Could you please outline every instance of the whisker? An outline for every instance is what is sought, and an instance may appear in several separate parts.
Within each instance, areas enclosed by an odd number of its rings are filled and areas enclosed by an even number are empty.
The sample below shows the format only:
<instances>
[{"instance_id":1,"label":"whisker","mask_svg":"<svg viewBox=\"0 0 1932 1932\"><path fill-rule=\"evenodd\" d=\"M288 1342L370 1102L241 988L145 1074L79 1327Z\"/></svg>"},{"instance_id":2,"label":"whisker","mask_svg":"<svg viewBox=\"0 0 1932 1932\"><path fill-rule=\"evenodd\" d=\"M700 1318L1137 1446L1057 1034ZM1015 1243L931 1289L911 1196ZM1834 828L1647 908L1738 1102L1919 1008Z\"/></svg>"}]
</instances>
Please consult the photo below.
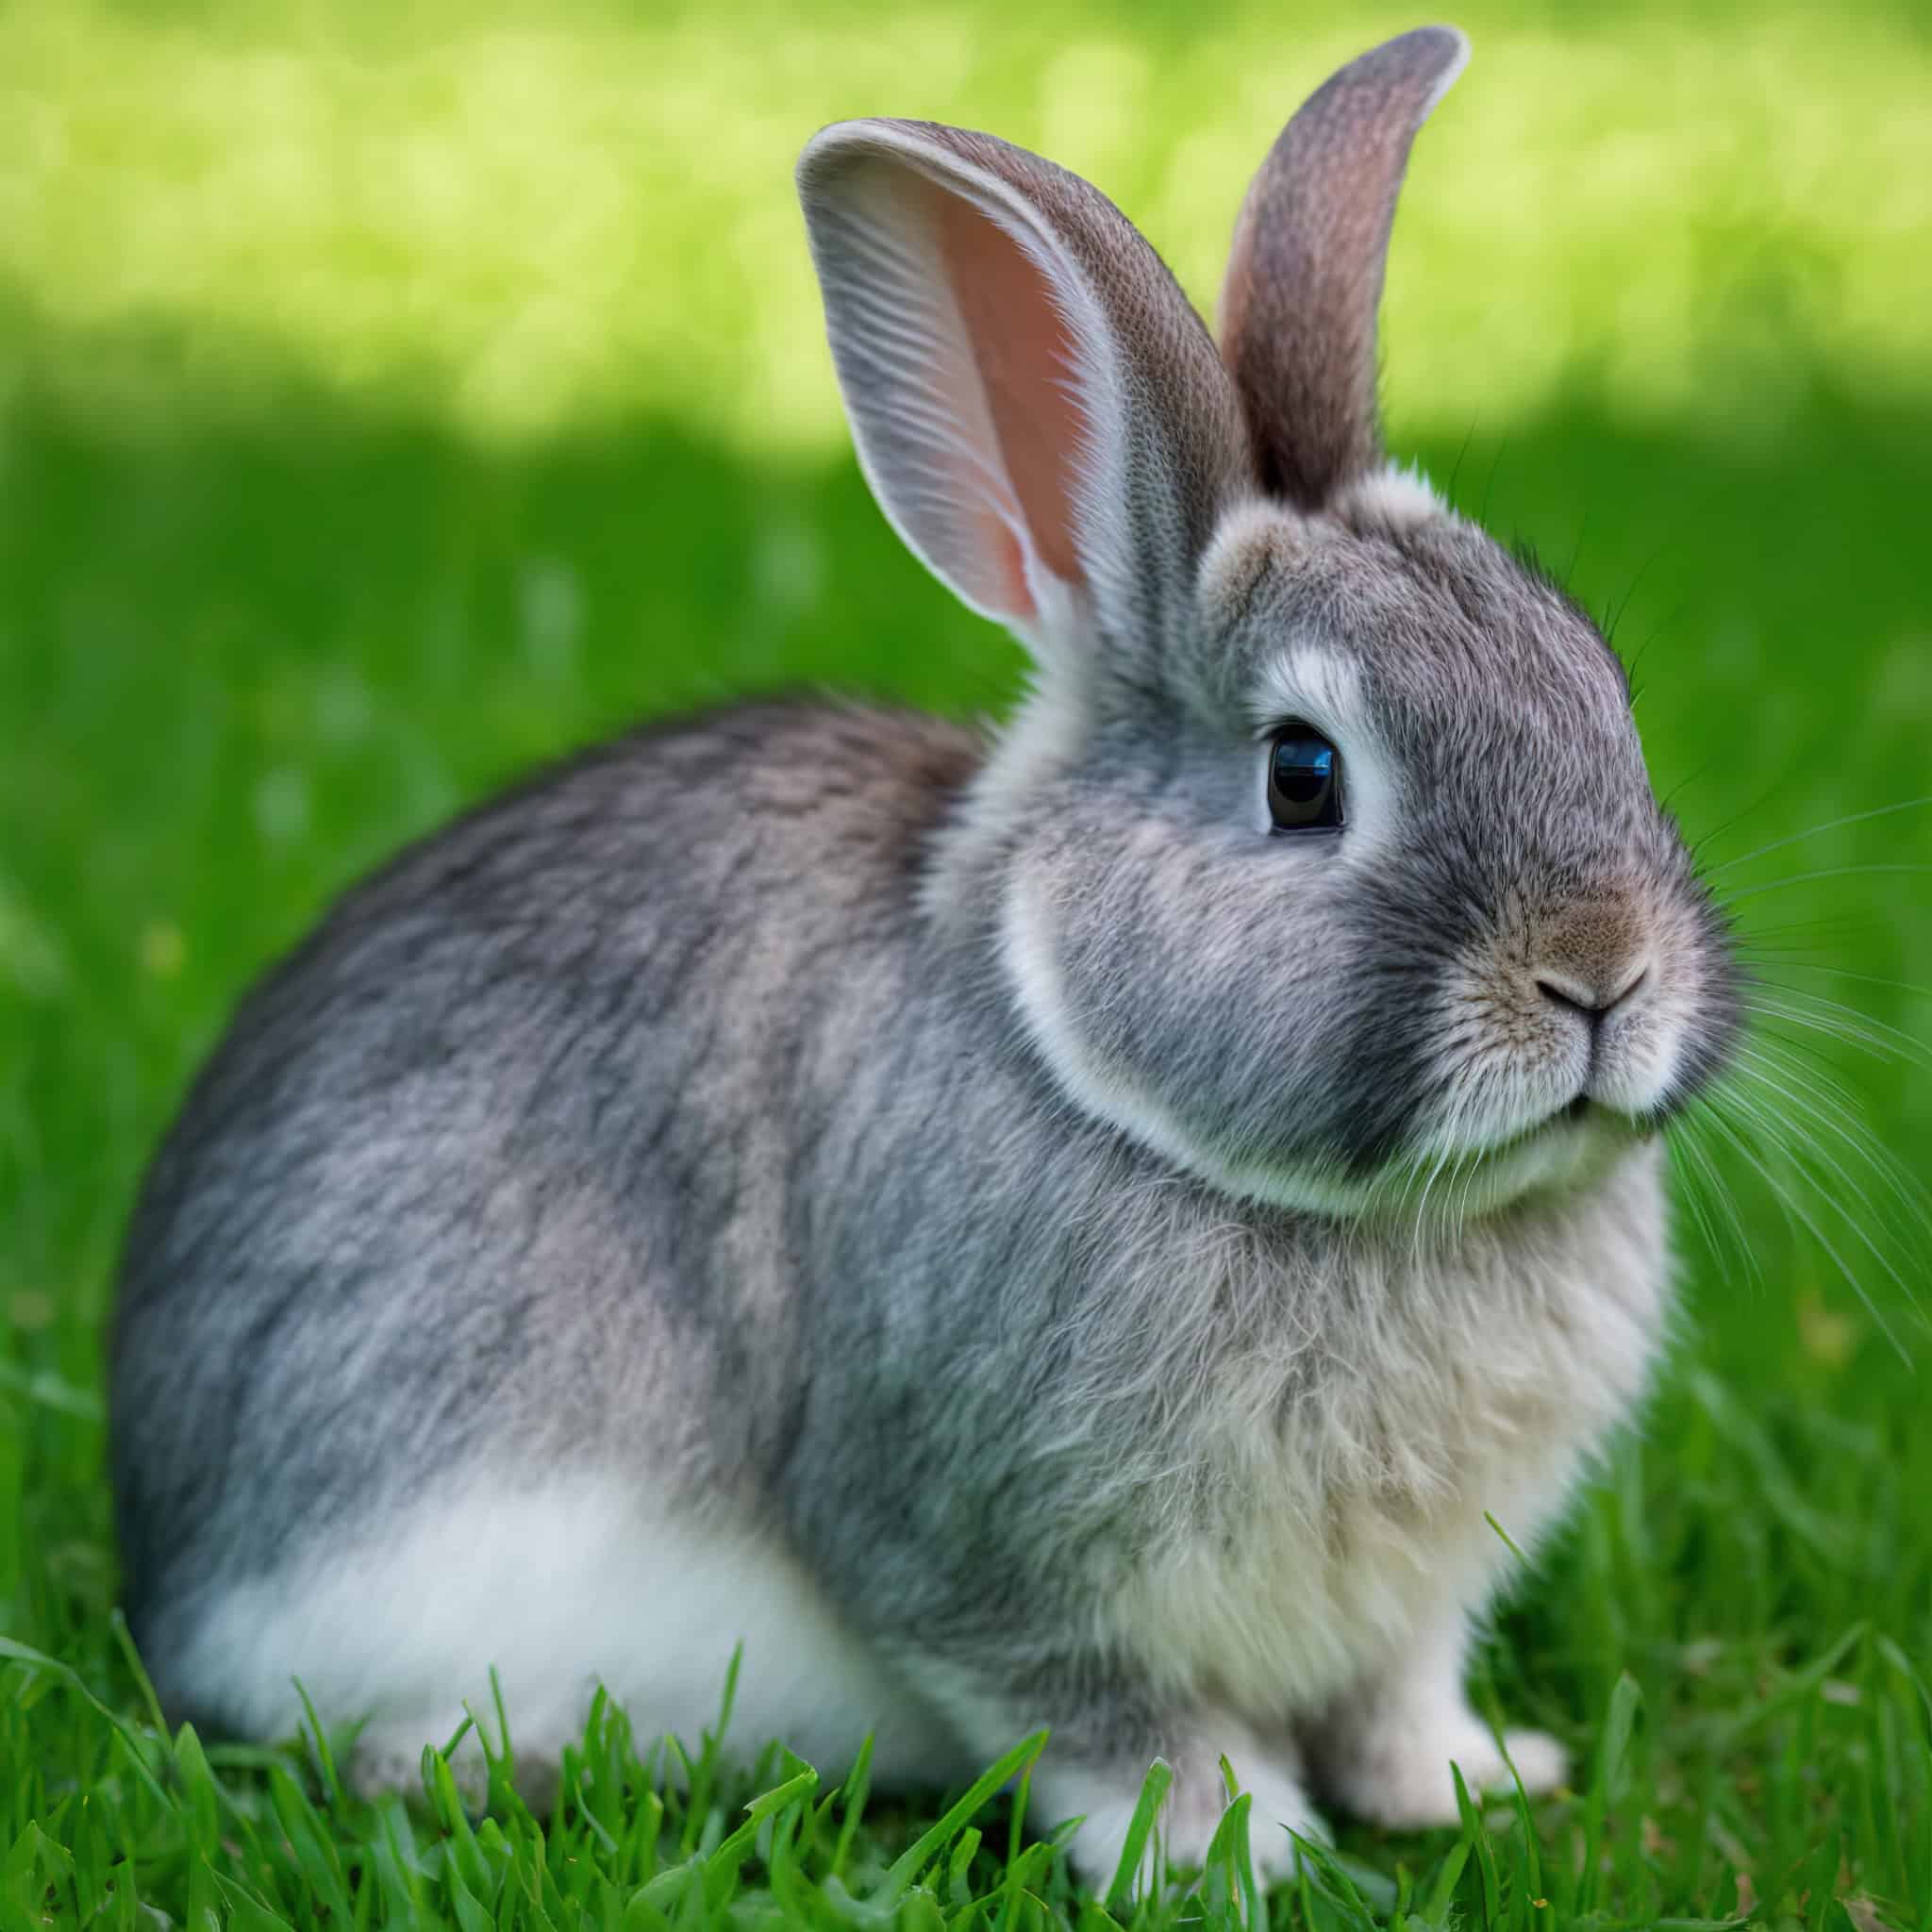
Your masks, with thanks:
<instances>
[{"instance_id":1,"label":"whisker","mask_svg":"<svg viewBox=\"0 0 1932 1932\"><path fill-rule=\"evenodd\" d=\"M1836 1131L1852 1150L1864 1156L1880 1178L1891 1186L1909 1217L1919 1223L1922 1230L1928 1223L1924 1208L1903 1191L1882 1162L1874 1160L1870 1151L1835 1125L1813 1101L1809 1101L1760 1069L1746 1075L1780 1095L1820 1126ZM1822 1161L1858 1200L1874 1222L1883 1226L1886 1218L1869 1195L1814 1135L1806 1149L1810 1158ZM1887 1262L1883 1262L1910 1298L1912 1292Z\"/></svg>"},{"instance_id":2,"label":"whisker","mask_svg":"<svg viewBox=\"0 0 1932 1932\"><path fill-rule=\"evenodd\" d=\"M1510 440L1506 432L1499 441L1485 489L1481 509L1475 522L1483 525L1488 526L1491 498L1498 472Z\"/></svg>"},{"instance_id":3,"label":"whisker","mask_svg":"<svg viewBox=\"0 0 1932 1932\"><path fill-rule=\"evenodd\" d=\"M1919 1312L1916 1292L1847 1207L1805 1166L1807 1158L1823 1164L1852 1193L1874 1223L1886 1227L1886 1219L1866 1191L1813 1134L1788 1141L1783 1149L1800 1175L1815 1189L1821 1201L1834 1208L1851 1231L1900 1289L1910 1307ZM1776 1145L1777 1119L1733 1088L1727 1098L1757 1131ZM1922 1208L1901 1191L1883 1161L1874 1158L1872 1151L1840 1131L1853 1152L1862 1154L1879 1177L1892 1186L1908 1216L1923 1225L1925 1218ZM1820 1112L1805 1106L1804 1100L1760 1072L1747 1076L1774 1091L1823 1127L1831 1124Z\"/></svg>"},{"instance_id":4,"label":"whisker","mask_svg":"<svg viewBox=\"0 0 1932 1932\"><path fill-rule=\"evenodd\" d=\"M1827 1126L1885 1182L1907 1216L1922 1232L1932 1228L1932 1199L1916 1176L1873 1132L1855 1108L1851 1096L1837 1081L1809 1074L1780 1059L1754 1053L1749 1047L1740 1049L1740 1059L1746 1064L1769 1068L1796 1083L1810 1103L1819 1125Z\"/></svg>"},{"instance_id":5,"label":"whisker","mask_svg":"<svg viewBox=\"0 0 1932 1932\"><path fill-rule=\"evenodd\" d=\"M1757 926L1737 932L1735 942L1742 949L1772 950L1767 941L1783 941L1781 949L1792 952L1841 951L1840 943L1847 935L1875 935L1890 930L1886 923L1874 917L1855 919L1848 913L1835 913L1813 919ZM1801 944L1793 943L1789 935L1814 934L1818 936Z\"/></svg>"},{"instance_id":6,"label":"whisker","mask_svg":"<svg viewBox=\"0 0 1932 1932\"><path fill-rule=\"evenodd\" d=\"M1673 1170L1680 1185L1683 1199L1697 1227L1706 1250L1717 1261L1722 1278L1729 1285L1729 1273L1712 1224L1703 1205L1700 1177L1690 1167L1689 1142L1670 1143Z\"/></svg>"},{"instance_id":7,"label":"whisker","mask_svg":"<svg viewBox=\"0 0 1932 1932\"><path fill-rule=\"evenodd\" d=\"M1913 1036L1839 1003L1794 989L1779 989L1780 997L1740 1003L1745 1010L1782 1023L1802 1026L1858 1047L1875 1058L1917 1065L1932 1071L1932 1049ZM1808 1011L1786 1002L1802 1000L1827 1009L1824 1012Z\"/></svg>"},{"instance_id":8,"label":"whisker","mask_svg":"<svg viewBox=\"0 0 1932 1932\"><path fill-rule=\"evenodd\" d=\"M1916 1037L1877 1019L1861 1009L1824 994L1801 988L1781 988L1776 990L1782 997L1799 1001L1811 1008L1821 1008L1888 1035L1916 1048L1924 1043Z\"/></svg>"},{"instance_id":9,"label":"whisker","mask_svg":"<svg viewBox=\"0 0 1932 1932\"><path fill-rule=\"evenodd\" d=\"M1713 877L1774 852L1835 829L1932 805L1932 793L1895 804L1841 816L1767 843L1747 854L1728 859L1707 871L1707 877Z\"/></svg>"},{"instance_id":10,"label":"whisker","mask_svg":"<svg viewBox=\"0 0 1932 1932\"><path fill-rule=\"evenodd\" d=\"M1798 885L1843 877L1886 874L1932 875L1932 865L1901 861L1851 864L1797 874L1779 880L1751 885L1719 896L1722 905L1732 907L1764 893L1786 890Z\"/></svg>"},{"instance_id":11,"label":"whisker","mask_svg":"<svg viewBox=\"0 0 1932 1932\"><path fill-rule=\"evenodd\" d=\"M1712 1178L1719 1204L1729 1218L1734 1236L1743 1254L1748 1275L1760 1289L1764 1283L1764 1276L1757 1264L1756 1250L1750 1241L1737 1200L1736 1192L1724 1174L1716 1153L1700 1140L1698 1152ZM1708 1122L1699 1121L1700 1127L1708 1126Z\"/></svg>"},{"instance_id":12,"label":"whisker","mask_svg":"<svg viewBox=\"0 0 1932 1932\"><path fill-rule=\"evenodd\" d=\"M1907 1307L1924 1323L1925 1319L1915 1291L1849 1209L1818 1182L1818 1177L1798 1165L1798 1173L1816 1190L1819 1200L1836 1209L1847 1229L1870 1254L1900 1291ZM1811 1150L1850 1188L1869 1212L1875 1212L1868 1195L1844 1172L1842 1168L1821 1150ZM1860 1286L1857 1291L1877 1320L1877 1310ZM1747 1111L1747 1120L1756 1117Z\"/></svg>"},{"instance_id":13,"label":"whisker","mask_svg":"<svg viewBox=\"0 0 1932 1932\"><path fill-rule=\"evenodd\" d=\"M1795 1050L1807 1052L1822 1065L1837 1065L1836 1061L1827 1058L1812 1041L1779 1030L1782 1026L1798 1026L1820 1040L1858 1051L1886 1065L1924 1064L1923 1057L1905 1052L1887 1041L1861 1039L1844 1027L1824 1019L1747 1003L1742 1009L1756 1017L1755 1032L1760 1039L1774 1040Z\"/></svg>"},{"instance_id":14,"label":"whisker","mask_svg":"<svg viewBox=\"0 0 1932 1932\"><path fill-rule=\"evenodd\" d=\"M1727 1288L1732 1280L1725 1250L1733 1246L1742 1260L1750 1279L1761 1288L1755 1258L1720 1174L1697 1138L1694 1122L1688 1116L1679 1117L1665 1139L1674 1168L1684 1186L1684 1197ZM1735 1240L1720 1240L1717 1227L1703 1201L1705 1196L1722 1208L1729 1222L1728 1232Z\"/></svg>"},{"instance_id":15,"label":"whisker","mask_svg":"<svg viewBox=\"0 0 1932 1932\"><path fill-rule=\"evenodd\" d=\"M1423 1258L1423 1238L1427 1226L1427 1212L1431 1191L1451 1158L1450 1149L1445 1140L1445 1145L1430 1171L1416 1208L1417 1218L1413 1257L1417 1265L1421 1265Z\"/></svg>"},{"instance_id":16,"label":"whisker","mask_svg":"<svg viewBox=\"0 0 1932 1932\"><path fill-rule=\"evenodd\" d=\"M1900 1358L1908 1368L1913 1366L1911 1357L1878 1307L1822 1229L1757 1158L1745 1139L1721 1113L1713 1110L1711 1120L1742 1158L1756 1171L1786 1210L1799 1221L1837 1267Z\"/></svg>"},{"instance_id":17,"label":"whisker","mask_svg":"<svg viewBox=\"0 0 1932 1932\"><path fill-rule=\"evenodd\" d=\"M1474 432L1475 419L1472 417L1451 473L1444 495L1446 501L1454 506L1456 502L1456 484Z\"/></svg>"},{"instance_id":18,"label":"whisker","mask_svg":"<svg viewBox=\"0 0 1932 1932\"><path fill-rule=\"evenodd\" d=\"M1682 616L1690 600L1688 595L1679 599L1653 625L1629 663L1627 675L1632 686L1631 705L1634 709L1643 688L1638 682L1641 666L1651 645L1672 629ZM1607 632L1607 641L1614 642L1614 630L1621 625L1626 611L1620 606L1614 616L1612 631Z\"/></svg>"},{"instance_id":19,"label":"whisker","mask_svg":"<svg viewBox=\"0 0 1932 1932\"><path fill-rule=\"evenodd\" d=\"M1840 1119L1878 1145L1860 1111L1860 1097L1840 1076L1840 1062L1826 1056L1812 1041L1803 1038L1790 1038L1761 1025L1754 1028L1739 1045L1740 1058L1760 1058L1804 1082L1808 1090L1830 1097ZM1795 1061L1802 1055L1803 1066Z\"/></svg>"},{"instance_id":20,"label":"whisker","mask_svg":"<svg viewBox=\"0 0 1932 1932\"><path fill-rule=\"evenodd\" d=\"M1680 778L1658 800L1659 811L1668 811L1673 802L1685 791L1707 774L1716 759L1712 758L1705 760L1686 776ZM1634 663L1631 669L1634 676L1635 669Z\"/></svg>"},{"instance_id":21,"label":"whisker","mask_svg":"<svg viewBox=\"0 0 1932 1932\"><path fill-rule=\"evenodd\" d=\"M1786 970L1825 974L1892 991L1903 991L1919 998L1932 999L1932 986L1888 978L1810 961L1792 960L1786 963ZM1780 988L1779 990L1796 991L1800 989Z\"/></svg>"},{"instance_id":22,"label":"whisker","mask_svg":"<svg viewBox=\"0 0 1932 1932\"><path fill-rule=\"evenodd\" d=\"M1712 829L1689 841L1689 848L1694 858L1701 858L1705 849L1737 825L1758 812L1785 789L1789 781L1788 774L1774 782L1755 800Z\"/></svg>"}]
</instances>

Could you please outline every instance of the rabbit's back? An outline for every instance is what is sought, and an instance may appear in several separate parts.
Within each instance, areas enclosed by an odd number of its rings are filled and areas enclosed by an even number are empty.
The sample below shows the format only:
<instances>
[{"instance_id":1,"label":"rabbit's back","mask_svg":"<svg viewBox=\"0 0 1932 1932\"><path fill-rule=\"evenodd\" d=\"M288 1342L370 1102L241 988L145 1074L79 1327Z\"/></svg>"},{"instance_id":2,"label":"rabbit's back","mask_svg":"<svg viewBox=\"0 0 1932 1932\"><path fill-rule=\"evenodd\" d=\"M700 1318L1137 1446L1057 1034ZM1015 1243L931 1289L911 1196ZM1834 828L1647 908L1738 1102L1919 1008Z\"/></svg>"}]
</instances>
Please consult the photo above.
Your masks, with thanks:
<instances>
[{"instance_id":1,"label":"rabbit's back","mask_svg":"<svg viewBox=\"0 0 1932 1932\"><path fill-rule=\"evenodd\" d=\"M112 1365L112 1447L132 1620L164 1673L175 1624L194 1622L208 1592L285 1566L304 1544L365 1530L457 1467L541 1471L624 1459L718 1506L751 1502L794 1413L786 1178L800 1133L801 987L822 983L834 948L853 963L833 980L862 1000L864 960L893 958L912 922L923 842L978 758L972 738L930 718L772 704L621 740L457 823L344 896L310 939L257 987L198 1082L151 1173L129 1234Z\"/></svg>"}]
</instances>

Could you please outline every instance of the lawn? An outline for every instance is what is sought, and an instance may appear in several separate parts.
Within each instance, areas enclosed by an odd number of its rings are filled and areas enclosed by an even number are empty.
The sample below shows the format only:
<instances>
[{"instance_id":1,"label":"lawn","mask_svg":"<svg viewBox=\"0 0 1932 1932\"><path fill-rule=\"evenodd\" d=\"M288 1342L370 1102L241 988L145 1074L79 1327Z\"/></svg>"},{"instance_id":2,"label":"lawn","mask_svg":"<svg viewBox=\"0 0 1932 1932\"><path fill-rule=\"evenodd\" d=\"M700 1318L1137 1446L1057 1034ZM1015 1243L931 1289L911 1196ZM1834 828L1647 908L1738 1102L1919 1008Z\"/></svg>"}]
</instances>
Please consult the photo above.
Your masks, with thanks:
<instances>
[{"instance_id":1,"label":"lawn","mask_svg":"<svg viewBox=\"0 0 1932 1932\"><path fill-rule=\"evenodd\" d=\"M1051 1844L1023 1840L999 1778L922 1807L832 1792L774 1747L749 1775L705 1748L687 1801L617 1711L595 1714L568 1804L540 1827L502 1786L475 1824L434 1762L419 1809L342 1797L325 1750L249 1751L161 1729L121 1635L102 1457L101 1341L120 1231L144 1156L240 991L358 871L517 771L638 717L751 690L822 684L976 713L1010 701L1020 658L901 553L859 481L841 428L788 173L807 134L840 114L889 110L989 126L1075 166L1123 203L1207 304L1244 179L1286 112L1341 58L1413 19L1379 7L1033 0L1027 5L339 5L12 0L0 24L0 1921L22 1925L874 1925L1034 1932L1261 1918L1222 1871L1141 1901L1083 1899ZM1737 1090L1764 1143L1680 1148L1685 1331L1657 1400L1501 1616L1475 1672L1478 1701L1561 1733L1582 1767L1574 1794L1471 1811L1463 1830L1401 1840L1344 1827L1339 1857L1264 1904L1274 1924L1932 1925L1932 608L1925 533L1932 461L1932 17L1907 5L1516 8L1477 0L1473 67L1423 138L1396 236L1385 330L1391 440L1502 534L1528 541L1615 629L1656 774L1748 937L1761 1058Z\"/></svg>"}]
</instances>

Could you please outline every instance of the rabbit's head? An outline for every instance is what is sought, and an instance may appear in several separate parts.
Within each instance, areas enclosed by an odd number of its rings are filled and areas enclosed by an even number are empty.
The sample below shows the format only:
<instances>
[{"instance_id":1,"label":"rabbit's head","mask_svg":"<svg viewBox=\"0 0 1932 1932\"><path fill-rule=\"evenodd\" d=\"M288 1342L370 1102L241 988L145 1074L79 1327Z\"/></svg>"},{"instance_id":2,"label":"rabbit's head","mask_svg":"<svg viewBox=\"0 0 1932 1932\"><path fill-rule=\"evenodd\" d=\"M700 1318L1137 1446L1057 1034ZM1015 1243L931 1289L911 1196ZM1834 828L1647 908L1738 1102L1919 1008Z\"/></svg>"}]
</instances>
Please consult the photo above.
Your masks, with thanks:
<instances>
[{"instance_id":1,"label":"rabbit's head","mask_svg":"<svg viewBox=\"0 0 1932 1932\"><path fill-rule=\"evenodd\" d=\"M1460 34L1436 26L1400 36L1335 75L1290 122L1246 196L1222 295L1219 350L1154 251L1105 197L1055 165L982 135L898 121L841 124L808 145L799 177L837 369L868 480L904 541L973 608L1008 624L1033 653L1037 684L939 847L929 897L934 917L991 930L1017 1008L1039 1053L1074 1103L1235 1193L1325 1213L1396 1209L1442 1174L1459 1214L1579 1180L1681 1108L1720 1067L1737 1024L1736 973L1722 924L1648 781L1623 667L1572 600L1383 458L1375 416L1375 316L1394 202L1413 135L1466 58Z\"/></svg>"}]
</instances>

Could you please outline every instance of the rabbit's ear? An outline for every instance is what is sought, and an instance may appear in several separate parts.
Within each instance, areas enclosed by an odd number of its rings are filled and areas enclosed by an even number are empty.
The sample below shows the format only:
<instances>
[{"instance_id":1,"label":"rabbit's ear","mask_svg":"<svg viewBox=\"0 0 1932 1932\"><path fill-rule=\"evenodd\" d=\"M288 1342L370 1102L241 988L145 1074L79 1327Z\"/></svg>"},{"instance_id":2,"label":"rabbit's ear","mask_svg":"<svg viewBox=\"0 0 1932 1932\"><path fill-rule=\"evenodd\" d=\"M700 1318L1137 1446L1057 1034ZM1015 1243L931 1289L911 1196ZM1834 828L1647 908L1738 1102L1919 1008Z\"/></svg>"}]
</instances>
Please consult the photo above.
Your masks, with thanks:
<instances>
[{"instance_id":1,"label":"rabbit's ear","mask_svg":"<svg viewBox=\"0 0 1932 1932\"><path fill-rule=\"evenodd\" d=\"M1305 509L1318 509L1344 484L1382 459L1376 415L1376 315L1394 207L1414 134L1466 64L1469 43L1454 27L1433 26L1412 30L1367 53L1333 75L1299 109L1273 147L1249 190L1239 219L1221 300L1222 354L1238 388L1267 487Z\"/></svg>"},{"instance_id":2,"label":"rabbit's ear","mask_svg":"<svg viewBox=\"0 0 1932 1932\"><path fill-rule=\"evenodd\" d=\"M1039 648L1099 633L1129 649L1158 647L1191 598L1194 568L1223 509L1255 490L1252 457L1234 388L1205 327L1150 246L1105 197L1060 168L990 137L928 124L871 119L830 126L811 142L799 163L799 185L839 378L865 474L885 513L910 548L973 608L1005 622Z\"/></svg>"}]
</instances>

